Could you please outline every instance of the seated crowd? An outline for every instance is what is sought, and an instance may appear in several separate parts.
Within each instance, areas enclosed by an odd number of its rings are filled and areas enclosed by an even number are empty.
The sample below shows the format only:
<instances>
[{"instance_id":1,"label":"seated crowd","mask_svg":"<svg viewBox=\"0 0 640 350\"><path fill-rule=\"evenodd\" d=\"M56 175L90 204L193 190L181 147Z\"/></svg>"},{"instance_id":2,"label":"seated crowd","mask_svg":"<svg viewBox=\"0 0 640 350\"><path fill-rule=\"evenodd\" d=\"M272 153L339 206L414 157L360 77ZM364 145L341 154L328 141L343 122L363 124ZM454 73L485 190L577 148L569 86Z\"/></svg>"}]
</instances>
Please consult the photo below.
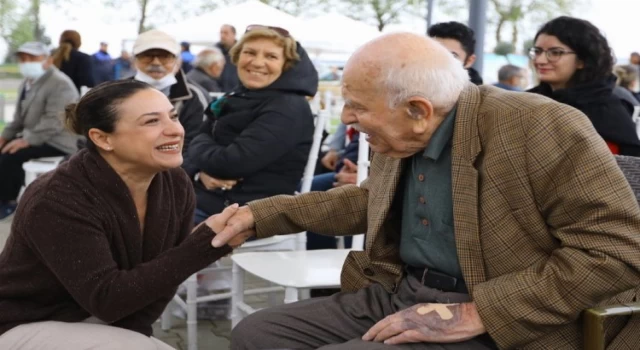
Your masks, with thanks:
<instances>
[{"instance_id":1,"label":"seated crowd","mask_svg":"<svg viewBox=\"0 0 640 350\"><path fill-rule=\"evenodd\" d=\"M327 172L316 175L311 192L294 196L310 153L315 121L308 100L318 92L318 74L304 48L286 29L252 24L236 42L234 28L226 24L221 30L221 43L193 57L187 45L156 29L140 34L133 45L134 76L99 84L79 98L82 83L60 70L79 47L80 36L69 32L52 56L43 43L28 43L18 48L17 56L24 78L14 119L0 136L0 194L2 218L14 214L9 238L0 256L0 349L171 349L153 336L152 327L185 278L225 256L248 240L309 231L308 249L335 248L335 237L366 233L364 251L352 251L343 265L340 293L265 309L248 316L232 330L231 349L578 349L584 344L579 315L587 308L638 301L640 279L640 207L613 154L638 156L640 144L633 119L637 67L616 67L607 39L589 21L561 16L541 26L529 55L540 84L522 93L525 70L511 65L501 69L498 87L484 84L473 67L475 42L473 30L458 22L438 23L425 36L399 32L378 37L359 48L345 65L341 84L344 103L339 130L321 162ZM603 328L610 349L630 349L640 342L639 316L614 318ZM58 168L35 179L16 202L25 177L22 165L33 158L67 156ZM371 147L370 175L361 186L355 186L361 132ZM224 91L224 95L212 101L208 92ZM186 59L194 64L187 75L184 70Z\"/></svg>"}]
</instances>

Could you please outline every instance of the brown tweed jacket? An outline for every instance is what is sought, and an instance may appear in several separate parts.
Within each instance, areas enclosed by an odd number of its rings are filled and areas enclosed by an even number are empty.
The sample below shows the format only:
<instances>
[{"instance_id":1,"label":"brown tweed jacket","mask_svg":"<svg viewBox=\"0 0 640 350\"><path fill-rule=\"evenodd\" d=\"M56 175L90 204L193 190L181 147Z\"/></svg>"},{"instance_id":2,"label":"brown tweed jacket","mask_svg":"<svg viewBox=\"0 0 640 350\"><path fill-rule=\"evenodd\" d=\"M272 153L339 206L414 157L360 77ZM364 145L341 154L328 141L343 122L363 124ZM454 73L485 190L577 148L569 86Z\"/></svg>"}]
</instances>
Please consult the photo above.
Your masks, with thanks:
<instances>
[{"instance_id":1,"label":"brown tweed jacket","mask_svg":"<svg viewBox=\"0 0 640 350\"><path fill-rule=\"evenodd\" d=\"M508 92L488 86L477 87L469 84L459 99L453 142L452 165L454 222L457 250L464 277L488 332L501 348L548 349L576 349L582 346L580 315L582 310L601 304L614 304L636 300L640 283L640 210L633 193L610 152L587 118L576 109L533 94ZM342 290L353 291L372 283L379 283L392 293L402 277L402 266L399 257L399 207L394 199L403 171L404 161L375 154L372 160L369 179L360 187L346 186L326 192L315 192L294 197L280 196L250 203L259 237L309 230L330 235L345 235L366 232L365 252L350 252L342 273ZM606 325L609 349L635 349L640 342L640 317L615 319Z\"/></svg>"}]
</instances>

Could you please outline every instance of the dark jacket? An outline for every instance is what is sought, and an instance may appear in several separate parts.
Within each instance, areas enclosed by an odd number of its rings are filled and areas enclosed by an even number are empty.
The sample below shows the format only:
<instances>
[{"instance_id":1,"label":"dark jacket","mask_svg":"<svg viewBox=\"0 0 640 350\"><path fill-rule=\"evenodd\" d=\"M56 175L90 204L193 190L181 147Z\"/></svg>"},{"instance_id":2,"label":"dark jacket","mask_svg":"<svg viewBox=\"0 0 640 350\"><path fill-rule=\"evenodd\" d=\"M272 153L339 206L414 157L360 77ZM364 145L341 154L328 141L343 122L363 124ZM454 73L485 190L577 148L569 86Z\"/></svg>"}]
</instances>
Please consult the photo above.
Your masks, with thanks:
<instances>
[{"instance_id":1,"label":"dark jacket","mask_svg":"<svg viewBox=\"0 0 640 350\"><path fill-rule=\"evenodd\" d=\"M293 194L302 176L308 157L314 132L313 117L310 107L304 96L314 96L318 86L318 74L304 49L298 44L298 53L302 59L294 67L284 73L274 82L266 88L258 90L249 90L241 86L233 92L213 103L210 108L216 111L204 124L202 133L193 140L184 167L192 178L197 172L202 171L215 178L240 180L230 191L215 190L209 192L199 181L195 183L198 208L208 213L219 213L226 204L238 203L243 204L252 200L268 197L279 194Z\"/></svg>"},{"instance_id":2,"label":"dark jacket","mask_svg":"<svg viewBox=\"0 0 640 350\"><path fill-rule=\"evenodd\" d=\"M80 93L80 87L85 86L91 88L95 86L95 82L93 74L93 64L91 56L74 49L70 53L69 61L63 61L61 65L60 70L70 78Z\"/></svg>"},{"instance_id":3,"label":"dark jacket","mask_svg":"<svg viewBox=\"0 0 640 350\"><path fill-rule=\"evenodd\" d=\"M18 207L4 251L0 255L0 335L19 324L44 321L78 322L93 316L111 325L151 335L152 326L174 295L179 284L192 274L229 253L232 249L227 246L217 249L211 247L210 242L214 234L205 224L191 234L195 204L195 200L190 181L182 169L173 169L157 174L150 184L144 230L142 233L135 205L125 183L101 156L94 151L85 149L79 152L52 172L42 175L27 188Z\"/></svg>"},{"instance_id":4,"label":"dark jacket","mask_svg":"<svg viewBox=\"0 0 640 350\"><path fill-rule=\"evenodd\" d=\"M222 73L219 79L220 85L223 92L230 92L240 85L237 71L237 67L233 64L228 51L219 41L215 46L221 50L224 55L225 59L225 65Z\"/></svg>"},{"instance_id":5,"label":"dark jacket","mask_svg":"<svg viewBox=\"0 0 640 350\"><path fill-rule=\"evenodd\" d=\"M99 85L101 83L112 80L114 79L113 75L113 62L111 57L107 52L99 51L93 55L92 54L93 70L95 85Z\"/></svg>"},{"instance_id":6,"label":"dark jacket","mask_svg":"<svg viewBox=\"0 0 640 350\"><path fill-rule=\"evenodd\" d=\"M571 106L583 112L591 121L595 129L605 141L618 146L621 155L640 156L640 141L636 132L636 127L632 120L631 116L620 100L612 94L615 84L615 77L612 76L604 80L596 81L564 89L553 91L548 84L543 83L527 91L546 96L554 100Z\"/></svg>"},{"instance_id":7,"label":"dark jacket","mask_svg":"<svg viewBox=\"0 0 640 350\"><path fill-rule=\"evenodd\" d=\"M178 112L179 119L185 131L184 143L182 153L186 155L190 144L192 140L199 132L205 117L204 110L209 100L204 94L203 88L199 87L192 83L187 79L181 70L176 75L177 83L171 86L168 98ZM134 76L129 79L134 79Z\"/></svg>"},{"instance_id":8,"label":"dark jacket","mask_svg":"<svg viewBox=\"0 0 640 350\"><path fill-rule=\"evenodd\" d=\"M222 90L217 80L209 75L200 68L196 67L187 73L186 77L191 81L197 84L203 88L208 92L221 92Z\"/></svg>"},{"instance_id":9,"label":"dark jacket","mask_svg":"<svg viewBox=\"0 0 640 350\"><path fill-rule=\"evenodd\" d=\"M633 92L621 86L615 86L612 92L614 96L621 100L622 104L626 108L630 115L633 115L634 109L636 107L640 107L640 103L637 99Z\"/></svg>"},{"instance_id":10,"label":"dark jacket","mask_svg":"<svg viewBox=\"0 0 640 350\"><path fill-rule=\"evenodd\" d=\"M467 69L470 79L471 82L476 85L481 85L483 84L483 80L480 74L473 68L471 67Z\"/></svg>"}]
</instances>

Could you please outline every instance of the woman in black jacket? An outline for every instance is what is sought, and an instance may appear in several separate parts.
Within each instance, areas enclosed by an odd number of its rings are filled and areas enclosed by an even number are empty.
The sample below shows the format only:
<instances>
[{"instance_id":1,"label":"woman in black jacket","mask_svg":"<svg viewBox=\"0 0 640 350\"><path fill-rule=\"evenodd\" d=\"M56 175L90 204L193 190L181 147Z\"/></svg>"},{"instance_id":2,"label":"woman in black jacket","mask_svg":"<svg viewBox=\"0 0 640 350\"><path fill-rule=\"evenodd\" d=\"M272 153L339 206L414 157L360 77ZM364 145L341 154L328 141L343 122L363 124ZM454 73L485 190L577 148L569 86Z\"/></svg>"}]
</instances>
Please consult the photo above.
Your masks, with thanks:
<instances>
[{"instance_id":1,"label":"woman in black jacket","mask_svg":"<svg viewBox=\"0 0 640 350\"><path fill-rule=\"evenodd\" d=\"M535 46L530 50L530 55L541 83L529 91L547 96L559 102L567 104L583 112L592 122L596 130L607 143L614 154L640 156L640 141L630 114L619 99L612 94L616 80L612 72L614 60L611 50L606 39L594 25L584 20L563 16L552 20L544 25L535 35Z\"/></svg>"},{"instance_id":2,"label":"woman in black jacket","mask_svg":"<svg viewBox=\"0 0 640 350\"><path fill-rule=\"evenodd\" d=\"M66 30L60 35L59 47L53 56L53 62L56 67L70 77L79 92L82 86L90 88L95 86L93 75L92 61L90 56L77 50L81 45L81 36L77 31L71 30Z\"/></svg>"},{"instance_id":3,"label":"woman in black jacket","mask_svg":"<svg viewBox=\"0 0 640 350\"><path fill-rule=\"evenodd\" d=\"M312 142L314 126L312 113L305 96L315 96L318 84L318 74L304 49L282 28L259 26L250 26L242 38L231 51L232 62L236 65L241 84L237 89L211 104L208 119L203 126L202 132L191 142L184 168L194 180L197 199L196 222L221 211L230 204L237 203L242 205L250 201L280 194L293 194L303 174Z\"/></svg>"}]
</instances>

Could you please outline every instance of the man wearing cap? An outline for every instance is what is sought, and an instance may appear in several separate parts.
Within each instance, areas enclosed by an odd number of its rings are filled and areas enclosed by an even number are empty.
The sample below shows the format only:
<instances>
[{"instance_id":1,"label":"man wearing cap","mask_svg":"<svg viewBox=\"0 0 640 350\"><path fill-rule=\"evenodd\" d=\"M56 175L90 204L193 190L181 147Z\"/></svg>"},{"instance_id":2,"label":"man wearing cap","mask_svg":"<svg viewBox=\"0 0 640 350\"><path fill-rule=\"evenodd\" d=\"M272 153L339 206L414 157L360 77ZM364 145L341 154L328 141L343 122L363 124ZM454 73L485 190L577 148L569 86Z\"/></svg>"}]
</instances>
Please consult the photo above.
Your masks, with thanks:
<instances>
[{"instance_id":1,"label":"man wearing cap","mask_svg":"<svg viewBox=\"0 0 640 350\"><path fill-rule=\"evenodd\" d=\"M133 48L134 60L137 71L134 79L148 83L165 94L174 106L179 116L179 119L185 130L185 139L182 153L185 154L192 139L198 132L204 118L204 110L208 103L201 89L188 80L180 68L178 57L181 51L180 45L174 38L159 30L150 30L139 35L134 44Z\"/></svg>"},{"instance_id":2,"label":"man wearing cap","mask_svg":"<svg viewBox=\"0 0 640 350\"><path fill-rule=\"evenodd\" d=\"M181 53L182 69L185 74L190 72L192 70L193 66L193 62L195 58L195 56L191 53L190 48L190 43L185 41L184 41L180 43L181 49Z\"/></svg>"},{"instance_id":3,"label":"man wearing cap","mask_svg":"<svg viewBox=\"0 0 640 350\"><path fill-rule=\"evenodd\" d=\"M23 163L34 158L61 156L73 153L77 150L77 137L65 129L61 117L66 105L76 101L78 97L77 89L69 77L60 71L48 60L49 51L43 43L29 42L22 45L17 52L20 72L25 78L18 91L19 97L12 122L6 125L0 137L0 219L4 219L15 211L17 197L24 180Z\"/></svg>"}]
</instances>

